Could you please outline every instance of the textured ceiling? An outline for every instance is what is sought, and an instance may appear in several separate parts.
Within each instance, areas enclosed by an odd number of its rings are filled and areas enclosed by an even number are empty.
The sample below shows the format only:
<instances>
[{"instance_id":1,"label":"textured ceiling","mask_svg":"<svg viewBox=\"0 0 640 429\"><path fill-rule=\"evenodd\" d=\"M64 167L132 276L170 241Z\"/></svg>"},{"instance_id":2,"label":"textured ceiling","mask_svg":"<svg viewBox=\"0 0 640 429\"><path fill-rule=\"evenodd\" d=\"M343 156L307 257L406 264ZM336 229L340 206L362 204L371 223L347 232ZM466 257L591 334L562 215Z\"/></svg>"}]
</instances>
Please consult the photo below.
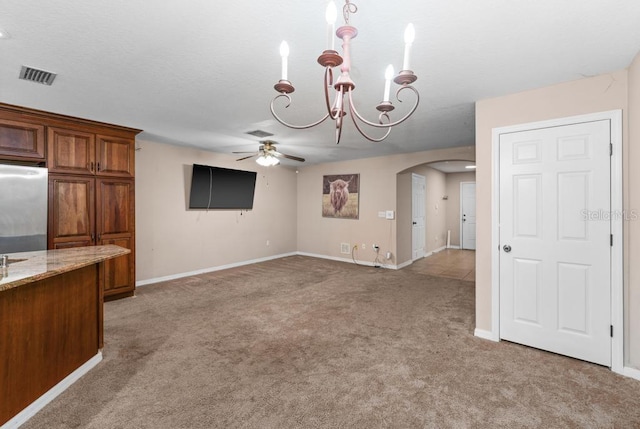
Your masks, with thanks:
<instances>
[{"instance_id":1,"label":"textured ceiling","mask_svg":"<svg viewBox=\"0 0 640 429\"><path fill-rule=\"evenodd\" d=\"M140 138L227 153L257 149L259 139L244 133L258 129L272 133L280 151L307 158L307 164L474 144L474 101L626 68L640 48L640 0L447 0L354 1L359 9L350 21L360 32L352 43L353 73L357 109L372 122L377 119L376 105L382 100L384 68L391 62L398 70L402 64L404 27L411 21L416 29L412 64L422 101L413 117L397 127L384 142L372 143L354 132L352 123L347 120L341 144L335 145L333 123L326 122L311 130L290 130L275 121L268 110L280 72L279 43L286 39L290 44L289 77L296 88L292 105L281 114L293 123L309 123L321 117L324 107L322 92L323 69L315 61L326 45L325 0L264 2L255 0L217 1L204 0L151 2L140 0L87 0L46 1L3 0L0 4L0 27L11 34L10 39L0 39L0 101L143 129ZM51 87L17 79L22 64L59 74ZM396 117L410 105L410 95L391 115Z\"/></svg>"}]
</instances>

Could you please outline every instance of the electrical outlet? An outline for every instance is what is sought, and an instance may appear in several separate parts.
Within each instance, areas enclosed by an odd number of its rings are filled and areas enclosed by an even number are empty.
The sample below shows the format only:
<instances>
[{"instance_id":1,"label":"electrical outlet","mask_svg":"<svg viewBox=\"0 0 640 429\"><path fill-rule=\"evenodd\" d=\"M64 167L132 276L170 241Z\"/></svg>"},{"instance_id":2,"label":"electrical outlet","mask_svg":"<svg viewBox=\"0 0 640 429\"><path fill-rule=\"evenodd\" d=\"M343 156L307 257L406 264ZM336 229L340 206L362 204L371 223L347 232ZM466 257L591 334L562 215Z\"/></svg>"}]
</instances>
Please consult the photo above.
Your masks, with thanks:
<instances>
[{"instance_id":1,"label":"electrical outlet","mask_svg":"<svg viewBox=\"0 0 640 429\"><path fill-rule=\"evenodd\" d=\"M361 246L362 250L364 250L366 249L366 244L364 243L362 243L362 248Z\"/></svg>"}]
</instances>

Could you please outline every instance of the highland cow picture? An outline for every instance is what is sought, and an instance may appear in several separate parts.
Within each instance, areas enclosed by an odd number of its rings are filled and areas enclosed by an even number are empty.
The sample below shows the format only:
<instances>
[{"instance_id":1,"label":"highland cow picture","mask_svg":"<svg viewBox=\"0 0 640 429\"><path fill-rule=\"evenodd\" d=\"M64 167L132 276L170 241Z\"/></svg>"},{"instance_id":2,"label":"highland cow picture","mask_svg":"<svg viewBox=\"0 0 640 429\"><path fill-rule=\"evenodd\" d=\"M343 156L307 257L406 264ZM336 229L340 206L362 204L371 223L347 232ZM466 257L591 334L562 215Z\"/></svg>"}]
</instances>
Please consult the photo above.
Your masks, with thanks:
<instances>
[{"instance_id":1,"label":"highland cow picture","mask_svg":"<svg viewBox=\"0 0 640 429\"><path fill-rule=\"evenodd\" d=\"M327 175L323 176L322 213L323 217L354 219L358 219L359 213L359 174L345 174L343 175Z\"/></svg>"}]
</instances>

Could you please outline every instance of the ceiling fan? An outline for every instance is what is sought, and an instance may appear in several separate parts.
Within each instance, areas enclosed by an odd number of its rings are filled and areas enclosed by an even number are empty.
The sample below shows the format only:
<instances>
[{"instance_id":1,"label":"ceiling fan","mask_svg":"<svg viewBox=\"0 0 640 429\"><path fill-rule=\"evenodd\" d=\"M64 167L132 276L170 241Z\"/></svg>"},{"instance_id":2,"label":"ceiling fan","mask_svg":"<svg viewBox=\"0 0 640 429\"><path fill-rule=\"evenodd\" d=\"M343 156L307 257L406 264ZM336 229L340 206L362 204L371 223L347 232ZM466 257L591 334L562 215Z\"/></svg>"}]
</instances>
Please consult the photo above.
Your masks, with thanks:
<instances>
[{"instance_id":1,"label":"ceiling fan","mask_svg":"<svg viewBox=\"0 0 640 429\"><path fill-rule=\"evenodd\" d=\"M262 141L257 152L232 152L235 154L245 154L250 153L251 155L237 159L238 162L256 156L260 156L257 160L258 163L265 166L278 164L280 162L275 158L285 158L301 162L306 160L303 158L278 152L275 146L276 142L265 140L267 141Z\"/></svg>"}]
</instances>

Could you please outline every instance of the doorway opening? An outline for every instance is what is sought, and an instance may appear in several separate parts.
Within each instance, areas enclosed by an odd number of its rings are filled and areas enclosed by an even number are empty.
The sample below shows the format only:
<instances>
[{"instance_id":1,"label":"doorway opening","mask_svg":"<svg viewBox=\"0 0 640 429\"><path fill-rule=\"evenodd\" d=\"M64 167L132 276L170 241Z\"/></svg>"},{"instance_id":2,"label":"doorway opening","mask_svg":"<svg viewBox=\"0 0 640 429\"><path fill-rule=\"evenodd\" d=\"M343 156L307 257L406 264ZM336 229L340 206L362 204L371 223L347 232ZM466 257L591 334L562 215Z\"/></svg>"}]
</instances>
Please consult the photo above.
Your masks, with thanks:
<instances>
[{"instance_id":1,"label":"doorway opening","mask_svg":"<svg viewBox=\"0 0 640 429\"><path fill-rule=\"evenodd\" d=\"M475 215L475 201L467 199L467 205L473 208L468 211L462 209L462 183L475 183L475 178L474 161L450 160L420 164L398 174L398 255L405 258L399 259L398 269L411 264L428 274L475 281L475 233L471 245L467 244L463 250L462 236L463 220L473 222ZM416 214L423 217L423 227L416 218ZM415 183L420 177L424 177L424 185ZM422 186L423 190L417 191Z\"/></svg>"}]
</instances>

